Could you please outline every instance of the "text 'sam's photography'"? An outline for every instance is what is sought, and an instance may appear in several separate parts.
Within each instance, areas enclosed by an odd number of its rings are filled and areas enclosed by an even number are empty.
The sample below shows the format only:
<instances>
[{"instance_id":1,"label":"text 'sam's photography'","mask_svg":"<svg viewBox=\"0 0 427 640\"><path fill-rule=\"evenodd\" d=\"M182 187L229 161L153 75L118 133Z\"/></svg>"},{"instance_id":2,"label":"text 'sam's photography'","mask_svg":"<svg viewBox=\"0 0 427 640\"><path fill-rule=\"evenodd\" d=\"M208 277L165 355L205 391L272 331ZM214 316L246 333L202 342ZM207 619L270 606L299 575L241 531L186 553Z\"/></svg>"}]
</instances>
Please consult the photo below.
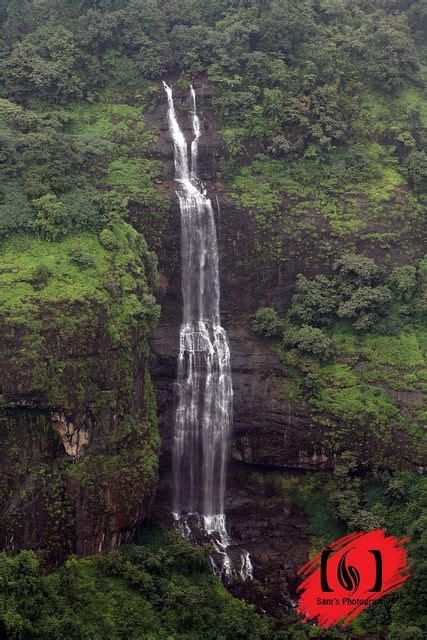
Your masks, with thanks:
<instances>
[{"instance_id":1,"label":"text 'sam's photography'","mask_svg":"<svg viewBox=\"0 0 427 640\"><path fill-rule=\"evenodd\" d=\"M425 478L427 257L425 212L427 172L425 67L427 12L424 0L0 0L0 640L423 640L427 634L427 482Z\"/></svg>"}]
</instances>

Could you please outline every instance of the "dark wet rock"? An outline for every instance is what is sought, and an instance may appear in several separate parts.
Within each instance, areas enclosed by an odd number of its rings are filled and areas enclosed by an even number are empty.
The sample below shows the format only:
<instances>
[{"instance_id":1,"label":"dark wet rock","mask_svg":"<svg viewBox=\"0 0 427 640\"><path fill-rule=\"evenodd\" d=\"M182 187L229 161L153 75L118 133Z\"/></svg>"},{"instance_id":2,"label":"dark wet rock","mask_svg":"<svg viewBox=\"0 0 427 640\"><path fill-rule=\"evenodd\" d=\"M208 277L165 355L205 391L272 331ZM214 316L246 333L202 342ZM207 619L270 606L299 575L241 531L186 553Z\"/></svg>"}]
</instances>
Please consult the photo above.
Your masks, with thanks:
<instances>
[{"instance_id":1,"label":"dark wet rock","mask_svg":"<svg viewBox=\"0 0 427 640\"><path fill-rule=\"evenodd\" d=\"M217 124L209 106L212 92L202 79L196 86L203 132L200 142L200 170L215 209L220 260L221 300L222 323L229 335L234 393L234 416L230 453L231 463L227 486L226 509L229 532L235 544L249 551L254 567L254 582L229 586L234 593L253 601L266 610L282 610L291 605L296 581L295 570L306 561L309 545L306 518L297 508L269 495L266 487L253 481L250 471L256 468L266 476L274 470L287 470L295 473L332 469L336 461L327 444L327 433L331 428L342 428L342 424L329 416L320 416L315 420L306 401L289 399L284 392L284 381L280 361L269 341L259 337L250 329L250 316L261 306L273 306L280 312L286 311L293 293L297 274L303 272L309 275L330 271L331 265L321 263L314 247L282 265L266 264L255 265L248 260L248 249L253 239L253 222L248 214L237 206L226 193L222 182L214 181L218 159L224 151ZM151 114L152 122L158 126L161 136L157 150L167 164L161 189L171 201L170 215L159 252L161 321L151 335L151 370L155 380L162 445L160 481L155 503L154 519L171 524L171 454L174 418L174 386L182 305L180 261L180 216L173 179L173 150L166 124L166 100ZM375 458L380 447L386 450L385 455L393 454L393 440L387 444L369 440L366 429L360 427L344 432L343 449L350 448L364 461L370 456ZM181 126L191 141L187 94L174 87ZM400 438L402 459L411 456L409 449Z\"/></svg>"}]
</instances>

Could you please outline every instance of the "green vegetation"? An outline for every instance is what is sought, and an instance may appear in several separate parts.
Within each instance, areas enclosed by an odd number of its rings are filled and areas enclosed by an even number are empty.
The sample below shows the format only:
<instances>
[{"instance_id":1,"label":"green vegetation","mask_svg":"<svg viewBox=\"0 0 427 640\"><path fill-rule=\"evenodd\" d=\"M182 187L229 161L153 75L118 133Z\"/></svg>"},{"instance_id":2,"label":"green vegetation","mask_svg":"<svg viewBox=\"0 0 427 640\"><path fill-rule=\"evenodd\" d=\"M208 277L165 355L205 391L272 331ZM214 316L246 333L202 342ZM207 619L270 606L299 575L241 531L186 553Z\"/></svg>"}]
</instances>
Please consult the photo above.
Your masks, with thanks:
<instances>
[{"instance_id":1,"label":"green vegetation","mask_svg":"<svg viewBox=\"0 0 427 640\"><path fill-rule=\"evenodd\" d=\"M426 119L421 77L423 52L417 24L420 3L362 2L308 3L285 2L253 3L238 8L219 23L223 31L216 49L220 56L208 70L216 89L215 103L228 149L228 157L221 165L221 177L225 179L236 202L252 218L254 238L249 247L247 263L255 273L259 263L289 263L305 254L309 240L312 254L321 264L332 260L339 246L353 247L355 241L363 241L373 253L378 245L384 248L396 247L405 227L408 231L420 222L426 161L423 146ZM245 28L238 29L237 14Z\"/></svg>"},{"instance_id":2,"label":"green vegetation","mask_svg":"<svg viewBox=\"0 0 427 640\"><path fill-rule=\"evenodd\" d=\"M71 485L93 516L93 526L112 514L136 525L155 488L159 444L154 396L148 370L147 334L160 315L155 301L156 257L167 222L168 204L157 187L164 170L152 147L159 133L150 126L150 109L160 102L159 79L169 76L182 87L198 76L211 82L214 99L201 105L214 111L226 148L217 164L217 174L248 223L239 264L254 283L278 268L280 277L295 292L283 318L270 305L254 313L253 328L281 356L284 394L309 408L314 425L324 428L324 447L340 457L334 475L282 481L283 489L308 514L314 549L349 529L385 525L401 536L410 530L414 578L388 605L362 615L353 623L352 636L419 640L425 622L416 609L422 594L421 480L413 474L400 471L403 447L418 447L426 414L420 401L426 388L422 290L426 283L426 261L420 262L423 201L427 167L425 140L426 108L423 96L422 31L424 11L421 0L96 0L1 0L0 5L0 365L1 381L0 432L5 472L0 480L0 508L8 507L0 525L2 541L35 522L41 527L26 537L34 549L47 542L39 557L44 566L58 564L72 551L77 502L67 493ZM43 573L31 551L0 558L0 636L15 638L242 638L292 640L343 638L345 633L298 624L290 613L275 624L259 619L248 606L232 599L206 569L202 552L167 534L141 548L130 547L110 556L70 562L50 575ZM46 409L55 408L96 431L98 440L73 459L65 453ZM387 451L396 430L402 435L402 451ZM135 410L135 395L142 396L142 409ZM25 398L25 406L15 407L15 398ZM367 454L355 460L356 450Z\"/></svg>"},{"instance_id":3,"label":"green vegetation","mask_svg":"<svg viewBox=\"0 0 427 640\"><path fill-rule=\"evenodd\" d=\"M385 247L394 246L402 232L402 221L408 226L420 223L422 201L420 183L410 178L407 168L415 164L420 171L422 164L417 156L406 156L406 147L400 144L380 144L372 139L379 137L404 136L404 129L421 131L420 119L411 123L413 112L408 109L407 120L396 133L396 122L379 134L377 128L382 125L374 118L370 126L366 128L366 112L360 107L360 124L355 124L354 131L345 134L346 144L336 141L331 150L311 142L306 149L293 146L284 153L284 159L278 159L271 147L267 146L271 139L266 125L266 147L252 158L250 153L239 157L234 166L229 162L224 177L229 181L232 194L238 204L245 209L254 221L255 239L252 249L257 260L284 262L298 256L303 247L304 234L309 233L312 238L322 232L328 235L328 245L315 248L327 258L344 242L349 246L356 239L360 239L375 248L372 228L375 228L375 240ZM249 125L247 135L252 138L253 130ZM241 168L242 161L251 163ZM382 100L379 92L376 100ZM384 219L389 226L385 230ZM357 99L353 103L357 109Z\"/></svg>"},{"instance_id":4,"label":"green vegetation","mask_svg":"<svg viewBox=\"0 0 427 640\"><path fill-rule=\"evenodd\" d=\"M41 570L34 552L24 551L14 556L0 555L0 629L10 638L19 639L23 638L92 640L117 639L187 640L203 638L214 640L219 637L226 639L257 640L267 637L268 626L247 604L232 597L210 571L205 551L192 545L173 532L152 532L144 546L123 547L120 551L103 556L79 560L71 558L55 573L46 576Z\"/></svg>"},{"instance_id":5,"label":"green vegetation","mask_svg":"<svg viewBox=\"0 0 427 640\"><path fill-rule=\"evenodd\" d=\"M303 324L299 329L291 328L284 332L283 337L283 343L284 347L289 346L294 347L302 354L310 355L319 360L327 359L330 354L331 346L331 341L321 329L305 324Z\"/></svg>"},{"instance_id":6,"label":"green vegetation","mask_svg":"<svg viewBox=\"0 0 427 640\"><path fill-rule=\"evenodd\" d=\"M101 245L96 236L88 233L82 233L67 238L57 243L26 236L19 236L3 242L1 282L2 294L2 310L10 317L14 314L20 314L27 308L34 312L34 305L41 302L52 303L65 299L71 302L80 301L95 294L99 288L98 295L102 295L102 289L111 257ZM80 267L85 255L89 257L91 262L84 270ZM42 282L39 281L42 274L44 276Z\"/></svg>"},{"instance_id":7,"label":"green vegetation","mask_svg":"<svg viewBox=\"0 0 427 640\"><path fill-rule=\"evenodd\" d=\"M159 171L159 163L147 158L148 150L155 137L154 133L145 129L141 108L120 103L110 104L103 102L86 106L70 103L67 110L50 109L49 113L32 111L0 98L0 120L5 142L4 154L6 161L0 168L0 186L3 196L0 206L0 236L15 231L26 230L49 240L58 240L70 231L83 230L99 231L105 221L104 208L112 203L112 191L106 193L105 188L113 188L117 194L131 199L142 208L149 206L158 210L159 225L167 207L153 185ZM126 215L126 202L122 215Z\"/></svg>"},{"instance_id":8,"label":"green vegetation","mask_svg":"<svg viewBox=\"0 0 427 640\"><path fill-rule=\"evenodd\" d=\"M352 320L353 328L357 331L365 331L375 327L377 331L385 334L398 332L408 320L419 324L422 312L422 303L417 293L421 279L421 265L418 281L416 267L409 265L394 267L387 278L372 258L352 253L344 253L334 264L335 276L331 278L320 274L310 281L301 274L297 277L295 294L292 301L290 316L300 322L308 322L317 326L329 325L340 317Z\"/></svg>"},{"instance_id":9,"label":"green vegetation","mask_svg":"<svg viewBox=\"0 0 427 640\"><path fill-rule=\"evenodd\" d=\"M124 344L130 339L133 328L145 333L157 321L159 310L153 295L155 280L155 257L148 250L144 239L131 227L123 223L115 223L101 232L99 239L89 232L72 235L56 243L26 236L19 236L3 242L3 251L0 263L0 286L2 297L0 311L3 322L8 322L5 334L6 349L25 332L26 350L15 354L15 361L11 360L14 349L5 352L10 364L15 363L17 372L22 357L22 375L26 375L30 388L42 390L45 398L49 398L49 391L54 384L56 391L50 399L52 405L64 406L65 398L59 387L66 388L66 362L56 360L52 353L50 365L41 368L37 363L44 360L43 353L46 345L40 334L48 336L55 332L65 341L78 332L87 333L95 317L103 318L103 331L109 339ZM70 309L80 310L76 314L64 317L64 304ZM104 236L111 232L113 245L106 243ZM33 362L33 367L28 367L28 362Z\"/></svg>"},{"instance_id":10,"label":"green vegetation","mask_svg":"<svg viewBox=\"0 0 427 640\"><path fill-rule=\"evenodd\" d=\"M409 550L413 573L410 583L384 603L361 614L350 624L353 637L381 637L386 626L389 640L400 638L422 638L427 628L422 604L424 588L425 525L424 506L427 488L424 477L413 472L400 470L407 445L402 435L399 452L389 450L395 428L405 430L412 441L413 451L419 451L425 420L421 396L425 390L425 340L422 323L424 275L424 260L416 268L411 265L395 266L387 271L380 269L374 260L358 254L344 253L334 264L334 272L331 276L319 275L311 279L299 275L287 317L282 318L272 309L259 309L253 319L252 329L265 336L265 327L258 319L268 319L267 327L277 326L275 346L283 364L284 393L297 401L309 400L313 422L325 427L324 447L338 456L333 474L320 473L301 477L278 475L282 498L286 503L293 502L308 515L313 552L318 551L346 532L382 528L399 537L410 535ZM308 338L302 345L298 338L302 332ZM374 291L381 291L383 296L372 296ZM404 394L412 396L413 400L407 401ZM355 300L364 301L357 306Z\"/></svg>"},{"instance_id":11,"label":"green vegetation","mask_svg":"<svg viewBox=\"0 0 427 640\"><path fill-rule=\"evenodd\" d=\"M141 373L144 392L143 409L133 410L134 359L139 357L144 364L148 355L147 332L158 320L159 310L153 295L156 279L156 258L148 249L144 238L130 226L110 214L110 221L98 236L87 231L69 235L58 241L19 235L3 241L0 263L0 286L1 294L0 318L3 328L0 367L6 406L0 419L4 466L13 473L5 473L1 481L0 503L6 510L0 529L3 535L12 537L24 528L28 516L26 504L45 495L37 517L44 524L42 558L53 565L72 549L73 504L66 489L70 481L84 491L93 514L120 509L131 522L144 505L149 503L157 478L159 442L154 397L148 371ZM19 389L21 394L38 397L41 404L77 418L77 424L94 422L102 429L108 428L75 465L59 443L48 412L15 411L8 398ZM35 442L41 450L51 451L51 457L31 454ZM58 490L54 504L50 493L56 482ZM23 431L31 435L32 446L23 435ZM22 484L26 490L17 496L17 488ZM114 242L106 243L105 236L109 234ZM109 382L104 382L105 371L109 371ZM60 535L68 531L68 539Z\"/></svg>"},{"instance_id":12,"label":"green vegetation","mask_svg":"<svg viewBox=\"0 0 427 640\"><path fill-rule=\"evenodd\" d=\"M275 337L281 334L282 330L282 324L276 311L270 307L261 308L254 314L252 326L254 331L265 337Z\"/></svg>"},{"instance_id":13,"label":"green vegetation","mask_svg":"<svg viewBox=\"0 0 427 640\"><path fill-rule=\"evenodd\" d=\"M387 277L372 258L356 254L343 254L335 263L335 274L331 276L319 275L311 279L298 275L296 288L287 316L281 319L273 308L259 309L253 316L252 329L261 335L283 338L276 346L282 362L285 381L284 394L309 398L314 421L324 421L325 413L333 417L328 444L335 450L341 450L344 434L351 428L368 428L372 437L387 444L394 427L403 428L416 438L422 437L425 415L422 409L421 398L425 388L425 357L423 343L422 262L418 270L410 265L394 267ZM405 403L404 392L414 393L414 403Z\"/></svg>"},{"instance_id":14,"label":"green vegetation","mask_svg":"<svg viewBox=\"0 0 427 640\"><path fill-rule=\"evenodd\" d=\"M160 316L154 297L156 286L156 255L150 252L143 235L145 218L155 221L160 233L167 208L154 186L161 167L149 154L157 133L145 127L144 111L151 94L149 81L137 92L126 69L126 55L120 61L111 48L106 54L109 82L101 78L103 71L94 57L103 47L99 30L114 28L97 20L97 11L87 6L90 25L75 23L83 7L69 4L1 2L0 48L4 53L0 67L0 135L1 143L0 182L0 322L2 327L1 374L5 409L0 417L5 466L13 470L1 480L1 507L4 512L0 532L7 539L24 531L28 518L41 527L41 560L53 566L64 559L75 546L76 497L71 496L70 486L75 487L92 514L94 528L109 512L129 526L142 517L153 493L157 477L159 439L156 421L155 400L147 367L148 352L147 335ZM52 427L51 411L56 410L82 431L83 448L74 450L70 433L61 442ZM12 399L18 391L42 410L15 411ZM36 443L20 453L24 424ZM138 212L139 225L128 225L130 208ZM135 371L142 405L135 409ZM39 515L27 513L27 504L35 504ZM49 456L37 455L37 449L51 451ZM31 545L40 549L40 541L33 539Z\"/></svg>"},{"instance_id":15,"label":"green vegetation","mask_svg":"<svg viewBox=\"0 0 427 640\"><path fill-rule=\"evenodd\" d=\"M232 597L211 572L206 557L209 549L194 547L175 533L159 530L144 531L140 541L143 546L124 546L118 552L79 560L72 557L61 568L50 574L43 572L35 554L29 550L12 555L0 554L0 627L4 636L18 640L22 638L113 639L143 638L155 640L212 638L262 640L322 640L341 639L379 633L385 616L379 616L377 607L357 617L348 631L330 629L325 631L297 622L294 614L283 615L278 621L257 615L251 606ZM384 480L383 487L366 483L356 487L366 504L365 513L386 515L390 523L389 532L402 537L406 531L408 522L414 523L411 550L415 571L420 572L423 547L419 537L419 521L422 516L422 481L411 474L402 474ZM308 478L277 477L277 483L287 505L291 499L309 515L311 532L322 545L345 531L345 521L335 522L328 494L337 483L321 473ZM412 582L388 599L384 607L392 634L404 631L412 625L415 633L422 633L424 622L418 599L422 594L414 590ZM410 492L411 502L405 501L406 490ZM337 489L332 495L334 499L339 494Z\"/></svg>"}]
</instances>

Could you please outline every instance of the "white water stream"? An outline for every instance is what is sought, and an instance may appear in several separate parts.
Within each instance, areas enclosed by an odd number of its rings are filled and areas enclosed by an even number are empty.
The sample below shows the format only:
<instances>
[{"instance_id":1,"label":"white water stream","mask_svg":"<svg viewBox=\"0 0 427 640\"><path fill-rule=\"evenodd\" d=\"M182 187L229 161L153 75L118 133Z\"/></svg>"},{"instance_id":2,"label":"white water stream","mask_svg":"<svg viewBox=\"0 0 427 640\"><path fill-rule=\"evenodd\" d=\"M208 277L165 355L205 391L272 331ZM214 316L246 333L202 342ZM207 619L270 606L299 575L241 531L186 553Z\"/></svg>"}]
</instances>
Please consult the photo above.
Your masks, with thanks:
<instances>
[{"instance_id":1,"label":"white water stream","mask_svg":"<svg viewBox=\"0 0 427 640\"><path fill-rule=\"evenodd\" d=\"M181 236L183 315L180 331L180 346L178 360L177 393L177 405L175 417L173 455L173 477L174 481L173 514L177 528L187 537L191 535L190 521L197 522L198 529L211 538L221 562L213 561L214 568L217 573L229 579L237 575L244 580L252 577L252 567L248 552L243 551L240 556L241 566L233 568L227 549L231 543L227 532L224 508L224 499L229 436L232 420L232 383L229 346L226 332L221 325L219 308L220 294L217 237L212 205L198 176L198 145L201 134L200 121L197 114L195 90L191 87L192 110L190 114L193 133L189 158L187 142L178 122L171 87L163 82L168 101L168 122L174 145L175 180L178 184L178 194L181 216Z\"/></svg>"}]
</instances>

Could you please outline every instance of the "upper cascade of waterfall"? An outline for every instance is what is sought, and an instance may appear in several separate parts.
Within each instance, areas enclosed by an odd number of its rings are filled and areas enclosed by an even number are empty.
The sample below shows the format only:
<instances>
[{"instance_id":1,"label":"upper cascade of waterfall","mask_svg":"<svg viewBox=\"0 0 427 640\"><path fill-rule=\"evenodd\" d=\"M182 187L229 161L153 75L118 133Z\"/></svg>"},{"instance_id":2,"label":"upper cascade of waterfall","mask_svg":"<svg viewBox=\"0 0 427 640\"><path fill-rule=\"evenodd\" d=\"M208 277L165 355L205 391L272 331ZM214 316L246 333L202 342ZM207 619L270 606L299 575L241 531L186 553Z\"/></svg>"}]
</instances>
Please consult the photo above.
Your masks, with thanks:
<instances>
[{"instance_id":1,"label":"upper cascade of waterfall","mask_svg":"<svg viewBox=\"0 0 427 640\"><path fill-rule=\"evenodd\" d=\"M189 180L188 157L187 143L184 135L179 125L177 120L171 87L169 87L164 81L163 84L167 95L168 103L168 117L169 127L173 138L175 151L174 155L175 171L177 180Z\"/></svg>"},{"instance_id":2,"label":"upper cascade of waterfall","mask_svg":"<svg viewBox=\"0 0 427 640\"><path fill-rule=\"evenodd\" d=\"M200 120L197 114L195 90L191 85L190 91L192 104L191 117L193 137L190 147L190 159L186 139L177 119L172 90L167 84L163 82L168 101L168 122L174 145L175 180L179 183L181 188L177 191L181 213L182 285L184 306L183 321L187 336L183 338L187 343L191 333L198 333L195 339L199 345L206 342L209 327L215 326L221 334L219 304L220 298L218 256L215 221L212 205L198 176L198 144L201 134Z\"/></svg>"},{"instance_id":3,"label":"upper cascade of waterfall","mask_svg":"<svg viewBox=\"0 0 427 640\"><path fill-rule=\"evenodd\" d=\"M195 136L191 144L191 169L190 176L192 180L197 180L198 165L197 167L198 157L198 142L201 134L200 131L200 122L197 114L195 90L191 84L190 89L192 100L193 111L192 112L192 123L193 129Z\"/></svg>"}]
</instances>

